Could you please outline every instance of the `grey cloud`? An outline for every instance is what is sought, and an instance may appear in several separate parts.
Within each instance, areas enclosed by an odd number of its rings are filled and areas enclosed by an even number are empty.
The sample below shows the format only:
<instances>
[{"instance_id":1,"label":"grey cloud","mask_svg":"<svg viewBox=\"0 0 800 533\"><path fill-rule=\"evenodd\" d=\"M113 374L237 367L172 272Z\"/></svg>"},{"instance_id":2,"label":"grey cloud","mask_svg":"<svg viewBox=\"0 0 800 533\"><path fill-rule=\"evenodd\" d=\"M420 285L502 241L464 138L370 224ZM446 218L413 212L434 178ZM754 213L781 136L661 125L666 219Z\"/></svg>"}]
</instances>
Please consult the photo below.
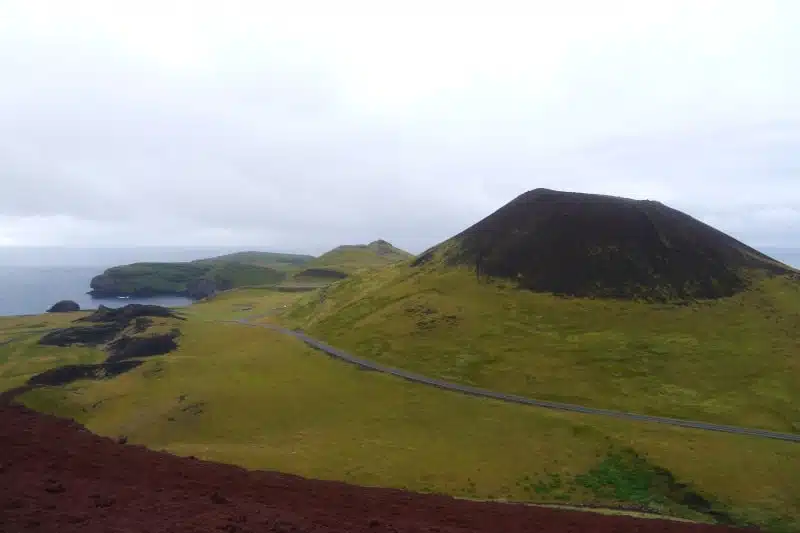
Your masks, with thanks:
<instances>
[{"instance_id":1,"label":"grey cloud","mask_svg":"<svg viewBox=\"0 0 800 533\"><path fill-rule=\"evenodd\" d=\"M66 19L44 24L20 1L0 25L0 70L8 82L0 85L0 244L135 245L208 245L318 252L338 244L385 238L416 253L460 230L526 190L541 186L661 199L750 242L790 246L798 242L800 202L800 73L790 67L796 57L785 43L800 43L787 23L796 7L773 15L734 1L692 18L668 13L630 15L640 26L617 23L596 13L579 17L568 10L531 19L405 18L398 31L387 19L270 14L249 3L255 14L222 15L198 6L189 22L167 16L144 24L159 13L154 4L116 16L97 2L95 19L58 13Z\"/></svg>"}]
</instances>

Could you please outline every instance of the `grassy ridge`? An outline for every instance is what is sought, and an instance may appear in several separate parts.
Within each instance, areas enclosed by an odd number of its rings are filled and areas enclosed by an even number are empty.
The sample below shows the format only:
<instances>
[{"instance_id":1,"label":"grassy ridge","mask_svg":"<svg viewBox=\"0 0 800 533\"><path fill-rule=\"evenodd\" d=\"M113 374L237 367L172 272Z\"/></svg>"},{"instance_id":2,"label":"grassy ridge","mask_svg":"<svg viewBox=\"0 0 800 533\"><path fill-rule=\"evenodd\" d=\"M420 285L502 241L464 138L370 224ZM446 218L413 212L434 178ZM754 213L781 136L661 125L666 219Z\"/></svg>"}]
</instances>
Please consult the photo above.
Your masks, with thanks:
<instances>
[{"instance_id":1,"label":"grassy ridge","mask_svg":"<svg viewBox=\"0 0 800 533\"><path fill-rule=\"evenodd\" d=\"M349 274L363 268L380 267L412 258L412 254L397 248L385 241L379 240L366 245L345 245L337 247L304 265L305 268L314 269L329 269Z\"/></svg>"},{"instance_id":2,"label":"grassy ridge","mask_svg":"<svg viewBox=\"0 0 800 533\"><path fill-rule=\"evenodd\" d=\"M111 436L126 435L131 442L255 468L275 469L310 476L449 493L468 497L611 505L632 504L695 519L709 518L673 498L660 467L680 481L690 482L690 490L708 500L716 511L763 522L798 512L800 449L790 444L552 412L471 398L432 389L343 365L275 332L231 324L210 324L195 320L185 325L180 350L109 381L82 382L60 389L35 391L25 396L25 403L35 408L78 419L95 432Z\"/></svg>"},{"instance_id":3,"label":"grassy ridge","mask_svg":"<svg viewBox=\"0 0 800 533\"><path fill-rule=\"evenodd\" d=\"M796 432L800 432L800 367L796 340L800 325L800 283L780 277L760 281L753 290L722 300L699 302L685 306L658 305L626 301L570 299L512 289L500 283L479 283L468 269L414 268L402 265L360 274L326 289L323 297L311 293L280 319L293 327L300 327L332 344L383 363L458 382L539 398L579 403L591 406Z\"/></svg>"},{"instance_id":4,"label":"grassy ridge","mask_svg":"<svg viewBox=\"0 0 800 533\"><path fill-rule=\"evenodd\" d=\"M215 263L230 262L270 268L281 271L287 271L297 269L315 257L302 254L291 254L270 252L248 251L243 251L205 259L197 260L193 262L202 264Z\"/></svg>"}]
</instances>

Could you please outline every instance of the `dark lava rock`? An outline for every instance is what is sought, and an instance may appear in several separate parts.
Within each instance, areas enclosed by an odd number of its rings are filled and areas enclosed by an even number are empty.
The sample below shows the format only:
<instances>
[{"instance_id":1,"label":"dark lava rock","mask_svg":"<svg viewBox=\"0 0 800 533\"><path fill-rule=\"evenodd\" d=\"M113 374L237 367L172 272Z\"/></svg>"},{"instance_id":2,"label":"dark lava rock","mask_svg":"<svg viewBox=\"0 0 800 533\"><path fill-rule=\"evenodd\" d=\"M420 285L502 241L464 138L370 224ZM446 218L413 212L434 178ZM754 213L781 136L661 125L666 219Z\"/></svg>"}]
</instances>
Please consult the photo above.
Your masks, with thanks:
<instances>
[{"instance_id":1,"label":"dark lava rock","mask_svg":"<svg viewBox=\"0 0 800 533\"><path fill-rule=\"evenodd\" d=\"M61 347L79 344L94 346L106 343L112 339L125 328L124 324L111 323L109 324L100 324L92 326L76 326L55 330L47 333L39 340L39 344L46 345L61 346Z\"/></svg>"},{"instance_id":2,"label":"dark lava rock","mask_svg":"<svg viewBox=\"0 0 800 533\"><path fill-rule=\"evenodd\" d=\"M167 354L178 347L175 339L179 336L179 331L174 331L169 333L140 337L132 337L124 336L110 343L107 348L109 353L107 361L117 361L125 359Z\"/></svg>"},{"instance_id":3,"label":"dark lava rock","mask_svg":"<svg viewBox=\"0 0 800 533\"><path fill-rule=\"evenodd\" d=\"M50 307L47 311L49 313L75 312L80 310L79 304L71 300L61 300Z\"/></svg>"},{"instance_id":4,"label":"dark lava rock","mask_svg":"<svg viewBox=\"0 0 800 533\"><path fill-rule=\"evenodd\" d=\"M771 275L797 273L793 269L686 214L654 201L640 201L618 197L537 189L524 194L451 239L423 253L412 265L422 265L439 255L446 265L462 265L475 268L479 278L502 278L514 280L520 288L541 292L587 297L629 298L662 301L726 297L747 288L753 271Z\"/></svg>"},{"instance_id":5,"label":"dark lava rock","mask_svg":"<svg viewBox=\"0 0 800 533\"><path fill-rule=\"evenodd\" d=\"M95 312L88 316L78 319L78 321L97 322L119 322L126 323L138 317L158 317L184 319L175 314L171 309L162 306L143 304L129 304L120 308L111 308L101 305Z\"/></svg>"},{"instance_id":6,"label":"dark lava rock","mask_svg":"<svg viewBox=\"0 0 800 533\"><path fill-rule=\"evenodd\" d=\"M74 322L94 322L90 325L78 325L49 332L38 341L44 345L67 346L79 344L95 346L108 343L124 331L129 324L133 323L134 332L142 333L153 323L149 317L163 317L184 319L165 307L154 305L131 304L115 309L103 306L89 316L79 318ZM109 346L110 353L117 359L139 356L128 354L141 353L146 356L170 351L176 347L174 340L178 334L178 330L162 336L148 337L121 337Z\"/></svg>"},{"instance_id":7,"label":"dark lava rock","mask_svg":"<svg viewBox=\"0 0 800 533\"><path fill-rule=\"evenodd\" d=\"M111 378L137 367L143 363L142 361L135 360L131 361L122 361L97 364L71 365L67 365L45 371L30 378L26 384L36 386L59 386L67 384L80 379L106 379Z\"/></svg>"}]
</instances>

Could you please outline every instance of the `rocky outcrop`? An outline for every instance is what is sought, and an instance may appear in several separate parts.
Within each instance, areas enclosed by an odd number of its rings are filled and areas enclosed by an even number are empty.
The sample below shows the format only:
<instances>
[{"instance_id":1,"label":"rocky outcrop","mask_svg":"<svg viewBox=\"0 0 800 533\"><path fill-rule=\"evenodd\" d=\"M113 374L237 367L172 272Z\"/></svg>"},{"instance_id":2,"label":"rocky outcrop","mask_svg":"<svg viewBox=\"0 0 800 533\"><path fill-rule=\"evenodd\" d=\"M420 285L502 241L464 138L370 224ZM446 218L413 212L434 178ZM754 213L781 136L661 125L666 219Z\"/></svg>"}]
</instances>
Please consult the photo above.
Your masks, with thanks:
<instances>
[{"instance_id":1,"label":"rocky outcrop","mask_svg":"<svg viewBox=\"0 0 800 533\"><path fill-rule=\"evenodd\" d=\"M169 334L150 336L133 336L146 331L153 322L152 317L185 320L168 308L155 305L130 304L117 309L102 306L92 314L73 321L80 323L88 323L55 330L44 335L38 342L43 345L62 346L80 345L97 346L108 343L107 348L115 359L139 356L134 354L154 355L157 351L161 355L177 347L174 339L178 337L180 330L174 329ZM120 336L131 325L132 334Z\"/></svg>"},{"instance_id":2,"label":"rocky outcrop","mask_svg":"<svg viewBox=\"0 0 800 533\"><path fill-rule=\"evenodd\" d=\"M63 347L76 345L91 346L104 346L108 355L104 363L68 365L48 370L29 379L27 386L62 385L81 379L106 379L135 368L142 363L139 358L166 354L176 349L180 330L174 327L170 332L146 334L148 329L154 324L153 317L185 320L166 307L154 305L130 304L118 309L102 306L91 315L74 320L78 325L51 331L40 338L39 344Z\"/></svg>"},{"instance_id":3,"label":"rocky outcrop","mask_svg":"<svg viewBox=\"0 0 800 533\"><path fill-rule=\"evenodd\" d=\"M46 334L39 340L39 344L64 347L68 346L77 345L97 346L110 341L124 329L125 325L110 323L90 326L76 326L55 330Z\"/></svg>"},{"instance_id":4,"label":"rocky outcrop","mask_svg":"<svg viewBox=\"0 0 800 533\"><path fill-rule=\"evenodd\" d=\"M126 324L137 317L152 317L173 318L185 320L169 308L157 305L137 304L129 304L119 308L112 308L102 305L92 314L82 318L77 319L77 321L94 322L120 322Z\"/></svg>"},{"instance_id":5,"label":"rocky outcrop","mask_svg":"<svg viewBox=\"0 0 800 533\"><path fill-rule=\"evenodd\" d=\"M111 378L140 366L144 362L135 360L95 364L73 365L67 365L45 371L30 378L27 383L31 386L62 386L81 379L106 379Z\"/></svg>"},{"instance_id":6,"label":"rocky outcrop","mask_svg":"<svg viewBox=\"0 0 800 533\"><path fill-rule=\"evenodd\" d=\"M187 296L195 300L200 300L213 298L216 294L218 289L215 281L208 279L200 279L198 280L193 280L187 283Z\"/></svg>"},{"instance_id":7,"label":"rocky outcrop","mask_svg":"<svg viewBox=\"0 0 800 533\"><path fill-rule=\"evenodd\" d=\"M109 354L107 361L110 362L133 358L146 357L157 355L162 355L171 352L177 348L176 340L179 335L179 330L173 330L172 332L147 336L135 337L124 336L110 343L107 347Z\"/></svg>"},{"instance_id":8,"label":"rocky outcrop","mask_svg":"<svg viewBox=\"0 0 800 533\"><path fill-rule=\"evenodd\" d=\"M79 304L71 300L61 300L50 307L47 311L49 313L53 313L76 312L81 310Z\"/></svg>"}]
</instances>

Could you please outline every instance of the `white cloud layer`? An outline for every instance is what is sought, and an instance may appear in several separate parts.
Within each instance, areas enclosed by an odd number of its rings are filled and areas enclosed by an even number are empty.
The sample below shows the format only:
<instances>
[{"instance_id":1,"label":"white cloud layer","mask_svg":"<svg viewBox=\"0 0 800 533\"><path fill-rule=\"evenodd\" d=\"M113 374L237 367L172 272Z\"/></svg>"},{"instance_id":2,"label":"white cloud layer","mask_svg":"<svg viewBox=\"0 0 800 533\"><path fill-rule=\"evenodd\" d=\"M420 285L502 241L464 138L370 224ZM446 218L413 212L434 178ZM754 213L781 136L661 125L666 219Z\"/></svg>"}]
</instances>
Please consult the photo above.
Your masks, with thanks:
<instances>
[{"instance_id":1,"label":"white cloud layer","mask_svg":"<svg viewBox=\"0 0 800 533\"><path fill-rule=\"evenodd\" d=\"M793 0L498 2L411 1L390 10L384 2L171 1L163 2L9 0L0 7L0 245L208 245L320 252L335 245L384 238L415 253L462 229L527 189L546 187L659 199L756 245L794 246L800 239L800 41L794 23L800 19L800 5Z\"/></svg>"}]
</instances>

